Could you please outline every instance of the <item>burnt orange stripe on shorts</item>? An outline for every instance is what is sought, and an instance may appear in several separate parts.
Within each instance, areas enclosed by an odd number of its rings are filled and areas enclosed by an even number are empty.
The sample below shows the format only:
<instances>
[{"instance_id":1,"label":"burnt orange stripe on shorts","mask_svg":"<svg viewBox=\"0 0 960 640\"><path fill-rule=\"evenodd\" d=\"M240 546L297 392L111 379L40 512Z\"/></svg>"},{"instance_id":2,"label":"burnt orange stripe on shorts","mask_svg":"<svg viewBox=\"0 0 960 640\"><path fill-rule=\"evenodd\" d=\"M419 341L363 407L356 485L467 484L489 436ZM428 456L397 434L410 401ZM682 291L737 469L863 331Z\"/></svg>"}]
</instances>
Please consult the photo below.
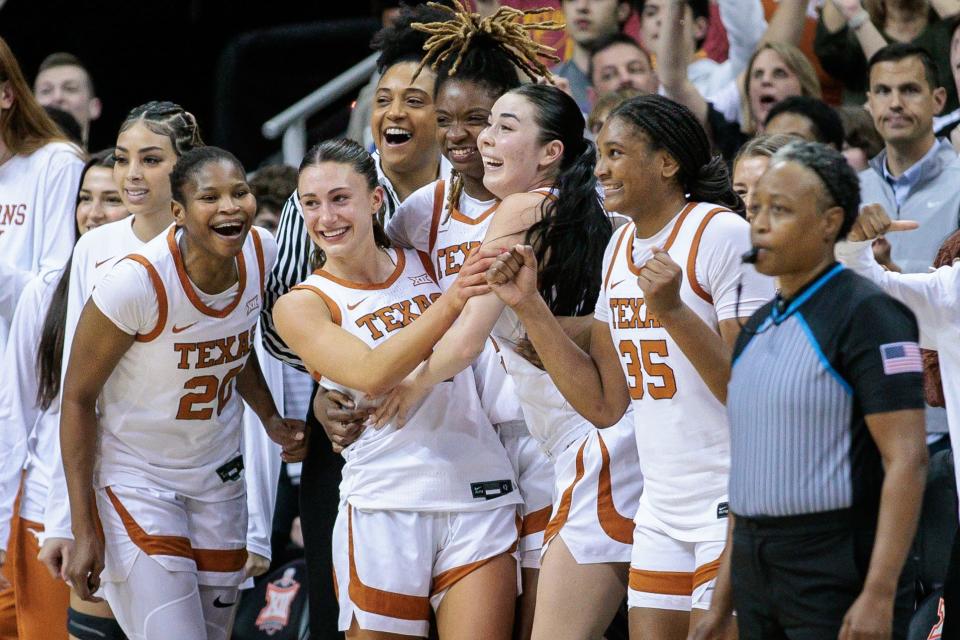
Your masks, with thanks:
<instances>
[{"instance_id":1,"label":"burnt orange stripe on shorts","mask_svg":"<svg viewBox=\"0 0 960 640\"><path fill-rule=\"evenodd\" d=\"M488 558L464 565L442 572L434 577L431 586L431 595L435 595L449 588L468 575L501 555L501 553Z\"/></svg>"},{"instance_id":2,"label":"burnt orange stripe on shorts","mask_svg":"<svg viewBox=\"0 0 960 640\"><path fill-rule=\"evenodd\" d=\"M552 504L530 513L523 517L520 535L522 537L539 533L545 530L550 520L550 516L552 511Z\"/></svg>"},{"instance_id":3,"label":"burnt orange stripe on shorts","mask_svg":"<svg viewBox=\"0 0 960 640\"><path fill-rule=\"evenodd\" d=\"M348 544L349 566L349 596L354 605L364 611L378 615L405 620L429 621L431 604L428 597L394 593L366 586L361 581L358 575L355 560L352 530L352 508L348 508Z\"/></svg>"},{"instance_id":4,"label":"burnt orange stripe on shorts","mask_svg":"<svg viewBox=\"0 0 960 640\"><path fill-rule=\"evenodd\" d=\"M247 552L245 548L220 550L221 549L199 549L193 548L193 556L197 565L198 571L215 572L224 572L228 573L240 571L244 568L247 558Z\"/></svg>"},{"instance_id":5,"label":"burnt orange stripe on shorts","mask_svg":"<svg viewBox=\"0 0 960 640\"><path fill-rule=\"evenodd\" d=\"M601 467L598 480L597 513L600 526L611 539L624 544L632 545L633 540L634 524L633 520L622 515L617 510L612 495L612 485L610 465L610 456L602 436L598 432L598 441L602 459Z\"/></svg>"},{"instance_id":6,"label":"burnt orange stripe on shorts","mask_svg":"<svg viewBox=\"0 0 960 640\"><path fill-rule=\"evenodd\" d=\"M639 592L663 595L692 596L693 574L689 572L667 572L642 570L631 567L629 573L629 588Z\"/></svg>"},{"instance_id":7,"label":"burnt orange stripe on shorts","mask_svg":"<svg viewBox=\"0 0 960 640\"><path fill-rule=\"evenodd\" d=\"M694 590L703 584L717 577L720 564L720 558L699 567L694 571L692 585Z\"/></svg>"},{"instance_id":8,"label":"burnt orange stripe on shorts","mask_svg":"<svg viewBox=\"0 0 960 640\"><path fill-rule=\"evenodd\" d=\"M556 535L566 522L572 502L572 494L576 486L584 476L585 471L583 458L586 445L586 439L578 451L575 463L575 478L569 486L563 493L555 516L549 522L546 528L544 536L544 543L548 542Z\"/></svg>"},{"instance_id":9,"label":"burnt orange stripe on shorts","mask_svg":"<svg viewBox=\"0 0 960 640\"><path fill-rule=\"evenodd\" d=\"M129 536L136 546L149 555L161 555L181 557L193 559L194 555L188 538L177 536L153 535L147 534L134 519L109 487L105 489L107 495L117 512Z\"/></svg>"}]
</instances>

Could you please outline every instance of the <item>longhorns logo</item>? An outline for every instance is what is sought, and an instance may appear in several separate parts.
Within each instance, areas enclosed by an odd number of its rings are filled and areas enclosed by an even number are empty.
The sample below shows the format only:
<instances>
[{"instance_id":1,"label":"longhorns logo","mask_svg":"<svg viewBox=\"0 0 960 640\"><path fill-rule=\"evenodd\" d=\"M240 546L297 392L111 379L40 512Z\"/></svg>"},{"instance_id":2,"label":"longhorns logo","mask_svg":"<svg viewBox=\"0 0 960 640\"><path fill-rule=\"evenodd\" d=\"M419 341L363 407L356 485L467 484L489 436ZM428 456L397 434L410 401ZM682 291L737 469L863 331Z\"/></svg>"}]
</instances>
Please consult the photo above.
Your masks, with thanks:
<instances>
[{"instance_id":1,"label":"longhorns logo","mask_svg":"<svg viewBox=\"0 0 960 640\"><path fill-rule=\"evenodd\" d=\"M295 569L291 567L285 570L281 578L272 582L267 585L265 605L254 622L258 629L271 636L283 630L289 622L291 610L296 596L301 586L299 582L294 579Z\"/></svg>"}]
</instances>

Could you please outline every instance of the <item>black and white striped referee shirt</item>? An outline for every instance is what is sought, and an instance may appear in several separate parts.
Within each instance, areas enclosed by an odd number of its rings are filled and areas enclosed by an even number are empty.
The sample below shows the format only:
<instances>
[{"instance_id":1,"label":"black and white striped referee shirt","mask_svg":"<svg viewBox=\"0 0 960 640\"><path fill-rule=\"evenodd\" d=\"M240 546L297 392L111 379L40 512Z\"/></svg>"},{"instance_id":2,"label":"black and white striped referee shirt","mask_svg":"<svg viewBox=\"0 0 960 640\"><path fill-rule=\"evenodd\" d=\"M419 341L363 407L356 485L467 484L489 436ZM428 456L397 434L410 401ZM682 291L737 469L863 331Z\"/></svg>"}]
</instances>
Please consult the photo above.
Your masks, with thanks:
<instances>
[{"instance_id":1,"label":"black and white striped referee shirt","mask_svg":"<svg viewBox=\"0 0 960 640\"><path fill-rule=\"evenodd\" d=\"M776 299L754 313L736 342L727 402L731 434L730 508L734 515L748 517L779 517L848 509L876 516L883 479L882 459L863 418L871 414L924 407L917 323L911 311L867 280L835 263L790 300Z\"/></svg>"},{"instance_id":2,"label":"black and white striped referee shirt","mask_svg":"<svg viewBox=\"0 0 960 640\"><path fill-rule=\"evenodd\" d=\"M297 355L289 349L277 333L272 319L272 310L276 301L293 287L306 279L312 271L311 260L314 246L306 230L297 192L293 192L282 208L277 231L278 255L276 263L266 281L264 306L261 315L261 325L264 345L268 353L285 363L302 371L307 371ZM381 169L379 152L373 154L380 183L386 192L384 218L384 224L391 219L401 202L392 184ZM444 177L450 173L451 166L445 158L441 157L439 171Z\"/></svg>"}]
</instances>

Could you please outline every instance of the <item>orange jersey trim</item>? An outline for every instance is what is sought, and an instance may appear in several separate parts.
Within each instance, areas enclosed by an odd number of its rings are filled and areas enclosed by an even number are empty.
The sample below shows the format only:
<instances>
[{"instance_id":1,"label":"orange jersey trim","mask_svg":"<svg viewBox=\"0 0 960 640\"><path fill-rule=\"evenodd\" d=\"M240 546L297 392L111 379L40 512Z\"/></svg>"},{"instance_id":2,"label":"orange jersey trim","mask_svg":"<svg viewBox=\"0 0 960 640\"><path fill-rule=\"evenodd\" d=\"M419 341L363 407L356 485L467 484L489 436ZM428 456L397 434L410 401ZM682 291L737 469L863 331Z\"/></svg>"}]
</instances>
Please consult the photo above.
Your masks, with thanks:
<instances>
[{"instance_id":1,"label":"orange jersey trim","mask_svg":"<svg viewBox=\"0 0 960 640\"><path fill-rule=\"evenodd\" d=\"M612 539L624 544L632 545L633 541L634 523L632 519L623 516L617 510L612 495L612 486L610 464L610 455L602 437L598 432L598 441L601 454L601 465L598 481L597 512L599 523L604 532Z\"/></svg>"},{"instance_id":2,"label":"orange jersey trim","mask_svg":"<svg viewBox=\"0 0 960 640\"><path fill-rule=\"evenodd\" d=\"M251 234L257 260L258 269L260 278L260 287L261 297L263 297L265 290L265 261L261 239L258 232L251 228L249 232Z\"/></svg>"},{"instance_id":3,"label":"orange jersey trim","mask_svg":"<svg viewBox=\"0 0 960 640\"><path fill-rule=\"evenodd\" d=\"M563 493L555 515L549 522L545 530L544 539L544 543L549 542L560 530L566 522L571 506L572 494L576 486L582 479L585 473L584 460L583 462L585 448L587 443L584 441L577 453L575 464L575 476L572 482Z\"/></svg>"},{"instance_id":4,"label":"orange jersey trim","mask_svg":"<svg viewBox=\"0 0 960 640\"><path fill-rule=\"evenodd\" d=\"M528 514L522 518L522 523L520 532L520 536L524 537L544 531L549 523L552 510L552 504L548 506Z\"/></svg>"},{"instance_id":5,"label":"orange jersey trim","mask_svg":"<svg viewBox=\"0 0 960 640\"><path fill-rule=\"evenodd\" d=\"M604 290L608 287L616 262L617 256L624 238L629 233L631 233L631 229L634 225L631 223L623 226L622 230L619 231L619 236L607 270L603 285Z\"/></svg>"},{"instance_id":6,"label":"orange jersey trim","mask_svg":"<svg viewBox=\"0 0 960 640\"><path fill-rule=\"evenodd\" d=\"M448 589L470 574L503 554L496 554L496 555L471 563L442 572L434 577L431 586L431 595L436 595Z\"/></svg>"},{"instance_id":7,"label":"orange jersey trim","mask_svg":"<svg viewBox=\"0 0 960 640\"><path fill-rule=\"evenodd\" d=\"M157 338L164 329L168 313L168 302L163 283L155 267L144 257L138 254L131 254L125 257L135 261L145 268L156 292L158 307L158 316L157 323L153 330L146 334L137 334L134 339L138 342L149 342Z\"/></svg>"},{"instance_id":8,"label":"orange jersey trim","mask_svg":"<svg viewBox=\"0 0 960 640\"><path fill-rule=\"evenodd\" d=\"M701 287L696 277L696 260L703 233L707 225L715 215L729 210L719 207L708 212L700 224L693 239L691 251L689 252L686 271L689 285L695 294L708 303L712 305L713 301L712 296Z\"/></svg>"},{"instance_id":9,"label":"orange jersey trim","mask_svg":"<svg viewBox=\"0 0 960 640\"><path fill-rule=\"evenodd\" d=\"M397 257L395 268L387 280L381 283L367 284L354 282L341 278L321 269L314 271L314 275L322 277L335 283L348 288L360 290L381 290L390 287L399 277L405 267L405 252L398 248L395 252Z\"/></svg>"},{"instance_id":10,"label":"orange jersey trim","mask_svg":"<svg viewBox=\"0 0 960 640\"><path fill-rule=\"evenodd\" d=\"M419 258L425 270L434 282L436 284L438 281L434 267L430 258L425 252L417 251L418 258Z\"/></svg>"},{"instance_id":11,"label":"orange jersey trim","mask_svg":"<svg viewBox=\"0 0 960 640\"><path fill-rule=\"evenodd\" d=\"M196 309L205 315L216 318L225 318L237 307L244 293L246 285L246 266L242 250L237 254L236 261L239 281L238 290L233 300L222 310L216 310L204 304L198 295L186 272L181 253L176 238L176 226L170 228L167 238L168 247L173 256L179 281L186 295Z\"/></svg>"},{"instance_id":12,"label":"orange jersey trim","mask_svg":"<svg viewBox=\"0 0 960 640\"><path fill-rule=\"evenodd\" d=\"M429 621L431 608L429 597L394 593L370 587L363 584L357 572L355 560L352 526L352 506L348 510L348 545L349 567L349 595L352 602L361 610L378 615L404 620Z\"/></svg>"},{"instance_id":13,"label":"orange jersey trim","mask_svg":"<svg viewBox=\"0 0 960 640\"><path fill-rule=\"evenodd\" d=\"M689 202L682 210L662 248L663 251L669 251L677 236L687 216L699 203L695 202ZM635 275L639 275L640 271L640 266L635 265L633 259L633 246L635 233L630 235L630 239L626 248L627 256L627 264L631 272Z\"/></svg>"},{"instance_id":14,"label":"orange jersey trim","mask_svg":"<svg viewBox=\"0 0 960 640\"><path fill-rule=\"evenodd\" d=\"M340 308L334 300L320 289L312 285L301 284L291 287L291 290L302 290L309 291L319 296L326 305L330 313L332 321L339 326L342 326L342 314Z\"/></svg>"},{"instance_id":15,"label":"orange jersey trim","mask_svg":"<svg viewBox=\"0 0 960 640\"><path fill-rule=\"evenodd\" d=\"M429 237L428 242L428 252L432 254L435 247L439 229L440 218L443 208L443 197L445 190L445 181L441 179L437 181L435 188L433 207Z\"/></svg>"},{"instance_id":16,"label":"orange jersey trim","mask_svg":"<svg viewBox=\"0 0 960 640\"><path fill-rule=\"evenodd\" d=\"M458 208L454 207L451 211L451 218L462 223L470 225L476 225L481 223L496 211L499 205L499 200L492 205L475 218L472 218L460 212Z\"/></svg>"}]
</instances>

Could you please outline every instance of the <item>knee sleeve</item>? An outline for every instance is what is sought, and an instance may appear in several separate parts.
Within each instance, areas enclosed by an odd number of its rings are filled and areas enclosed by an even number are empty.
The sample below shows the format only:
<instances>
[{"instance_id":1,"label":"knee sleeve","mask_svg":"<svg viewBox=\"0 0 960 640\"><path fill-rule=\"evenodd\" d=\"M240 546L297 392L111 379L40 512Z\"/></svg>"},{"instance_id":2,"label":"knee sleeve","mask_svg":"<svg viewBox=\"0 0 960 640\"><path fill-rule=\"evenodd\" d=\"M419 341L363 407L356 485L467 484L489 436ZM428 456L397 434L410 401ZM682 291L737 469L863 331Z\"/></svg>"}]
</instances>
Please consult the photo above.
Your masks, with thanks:
<instances>
[{"instance_id":1,"label":"knee sleeve","mask_svg":"<svg viewBox=\"0 0 960 640\"><path fill-rule=\"evenodd\" d=\"M199 596L196 574L189 572L170 572L145 554L140 554L134 562L125 582L104 582L103 590L114 614L129 640L166 640L174 637L180 640L207 640L207 636Z\"/></svg>"},{"instance_id":2,"label":"knee sleeve","mask_svg":"<svg viewBox=\"0 0 960 640\"><path fill-rule=\"evenodd\" d=\"M68 607L67 614L67 629L69 634L80 640L127 640L120 626L116 620L82 613Z\"/></svg>"},{"instance_id":3,"label":"knee sleeve","mask_svg":"<svg viewBox=\"0 0 960 640\"><path fill-rule=\"evenodd\" d=\"M229 640L231 627L240 593L236 587L199 586L200 600L207 632L208 640Z\"/></svg>"}]
</instances>

